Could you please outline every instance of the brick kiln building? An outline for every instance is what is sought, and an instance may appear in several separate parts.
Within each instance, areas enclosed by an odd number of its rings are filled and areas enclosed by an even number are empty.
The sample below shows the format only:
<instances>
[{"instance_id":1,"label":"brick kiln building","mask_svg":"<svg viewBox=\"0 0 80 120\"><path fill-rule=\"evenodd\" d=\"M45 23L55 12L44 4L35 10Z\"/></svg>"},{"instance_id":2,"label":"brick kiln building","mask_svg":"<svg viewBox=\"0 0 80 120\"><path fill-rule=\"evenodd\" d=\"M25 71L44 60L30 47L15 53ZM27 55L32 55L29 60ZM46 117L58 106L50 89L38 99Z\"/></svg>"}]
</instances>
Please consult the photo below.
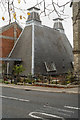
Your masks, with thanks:
<instances>
[{"instance_id":1,"label":"brick kiln building","mask_svg":"<svg viewBox=\"0 0 80 120\"><path fill-rule=\"evenodd\" d=\"M23 29L19 26L20 25L15 22L14 22L10 24L5 26L0 29L0 72L2 68L2 58L4 62L5 60L6 62L6 56L7 58L12 49L14 45L22 30Z\"/></svg>"},{"instance_id":2,"label":"brick kiln building","mask_svg":"<svg viewBox=\"0 0 80 120\"><path fill-rule=\"evenodd\" d=\"M13 48L8 57L8 59L15 59L15 61L13 61L9 62L8 70L10 74L11 72L12 74L12 69L15 63L16 64L22 64L25 68L25 72L24 70L23 75L26 75L30 73L33 75L37 74L41 74L46 75L46 74L55 75L66 74L69 70L72 71L73 71L73 64L72 66L73 59L73 55L72 48L65 34L64 29L62 23L59 18L57 19L55 19L54 27L52 28L42 25L41 22L40 17L38 13L39 9L34 7L31 8L27 10L31 11L30 12L30 16L29 14L28 18L26 22L26 25L24 29L17 40Z\"/></svg>"}]
</instances>

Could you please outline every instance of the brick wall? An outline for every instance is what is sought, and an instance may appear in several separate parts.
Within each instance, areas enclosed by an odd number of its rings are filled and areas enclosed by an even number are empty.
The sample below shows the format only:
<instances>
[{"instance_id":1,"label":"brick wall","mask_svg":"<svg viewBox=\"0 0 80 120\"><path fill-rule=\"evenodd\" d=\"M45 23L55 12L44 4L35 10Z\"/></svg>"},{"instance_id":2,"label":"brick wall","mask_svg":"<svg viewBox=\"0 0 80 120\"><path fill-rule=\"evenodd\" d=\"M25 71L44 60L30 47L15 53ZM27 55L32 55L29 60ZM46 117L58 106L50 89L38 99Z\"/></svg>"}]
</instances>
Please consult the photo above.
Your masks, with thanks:
<instances>
[{"instance_id":1,"label":"brick wall","mask_svg":"<svg viewBox=\"0 0 80 120\"><path fill-rule=\"evenodd\" d=\"M0 37L0 57L2 57L2 39Z\"/></svg>"},{"instance_id":2,"label":"brick wall","mask_svg":"<svg viewBox=\"0 0 80 120\"><path fill-rule=\"evenodd\" d=\"M16 40L19 36L21 32L21 30L16 24L13 26L14 25L10 26L10 29L8 26L8 29L4 29L2 33L0 35L4 36L6 38L1 37L3 38L0 38L0 57L7 57L12 49ZM16 32L16 37L14 33L14 32ZM15 27L14 26L16 25L16 29L14 29Z\"/></svg>"},{"instance_id":3,"label":"brick wall","mask_svg":"<svg viewBox=\"0 0 80 120\"><path fill-rule=\"evenodd\" d=\"M14 26L10 28L2 33L2 35L12 37L14 37Z\"/></svg>"},{"instance_id":4,"label":"brick wall","mask_svg":"<svg viewBox=\"0 0 80 120\"><path fill-rule=\"evenodd\" d=\"M12 49L14 45L14 40L4 39L2 39L2 57L7 57Z\"/></svg>"}]
</instances>

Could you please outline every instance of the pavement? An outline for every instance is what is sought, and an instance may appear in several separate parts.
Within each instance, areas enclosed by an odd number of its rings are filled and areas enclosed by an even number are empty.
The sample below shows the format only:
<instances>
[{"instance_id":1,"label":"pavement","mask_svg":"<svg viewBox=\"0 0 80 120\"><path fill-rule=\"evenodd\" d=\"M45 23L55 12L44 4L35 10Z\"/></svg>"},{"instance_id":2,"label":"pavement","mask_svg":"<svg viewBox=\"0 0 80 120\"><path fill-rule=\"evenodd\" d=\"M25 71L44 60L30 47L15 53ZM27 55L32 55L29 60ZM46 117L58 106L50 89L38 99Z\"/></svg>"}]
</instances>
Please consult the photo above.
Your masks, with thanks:
<instances>
[{"instance_id":1,"label":"pavement","mask_svg":"<svg viewBox=\"0 0 80 120\"><path fill-rule=\"evenodd\" d=\"M5 87L12 88L23 89L28 91L29 90L38 91L49 92L62 93L67 93L80 94L80 87L78 86L79 87L69 88L56 88L52 87L54 88L46 87L35 86L27 85L20 85L10 84L6 84L0 83L0 87Z\"/></svg>"}]
</instances>

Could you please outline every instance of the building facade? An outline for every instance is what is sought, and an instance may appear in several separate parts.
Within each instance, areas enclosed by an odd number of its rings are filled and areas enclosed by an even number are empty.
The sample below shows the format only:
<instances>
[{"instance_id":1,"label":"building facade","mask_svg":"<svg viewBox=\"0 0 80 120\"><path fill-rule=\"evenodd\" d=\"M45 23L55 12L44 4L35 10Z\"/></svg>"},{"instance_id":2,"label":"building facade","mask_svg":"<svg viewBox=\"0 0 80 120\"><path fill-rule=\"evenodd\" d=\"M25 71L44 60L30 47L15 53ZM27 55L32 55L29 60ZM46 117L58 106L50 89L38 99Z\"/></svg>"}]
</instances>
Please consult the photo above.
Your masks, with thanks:
<instances>
[{"instance_id":1,"label":"building facade","mask_svg":"<svg viewBox=\"0 0 80 120\"><path fill-rule=\"evenodd\" d=\"M73 51L74 55L74 72L75 74L78 73L80 74L80 1L76 1L73 0L72 4L71 2L71 5L73 9L73 39L74 47Z\"/></svg>"},{"instance_id":2,"label":"building facade","mask_svg":"<svg viewBox=\"0 0 80 120\"><path fill-rule=\"evenodd\" d=\"M16 64L21 64L24 66L25 70L23 73L23 75L26 75L31 73L33 75L39 74L44 75L48 75L46 74L52 75L56 75L65 74L69 71L73 71L73 65L72 67L73 57L72 49L71 45L66 36L64 30L62 23L59 18L55 20L54 27L52 28L42 25L42 23L40 19L39 12L38 14L39 9L34 7L33 7L29 9L30 13L26 22L26 25L19 38L14 46L14 47L10 53L9 56L10 59L16 59L17 61L10 62L9 69L10 74L15 63ZM18 61L19 58L22 61Z\"/></svg>"},{"instance_id":3,"label":"building facade","mask_svg":"<svg viewBox=\"0 0 80 120\"><path fill-rule=\"evenodd\" d=\"M2 58L4 58L8 57L8 56L12 49L14 45L22 30L22 28L15 22L14 22L10 24L5 26L0 29L0 71L2 71Z\"/></svg>"}]
</instances>

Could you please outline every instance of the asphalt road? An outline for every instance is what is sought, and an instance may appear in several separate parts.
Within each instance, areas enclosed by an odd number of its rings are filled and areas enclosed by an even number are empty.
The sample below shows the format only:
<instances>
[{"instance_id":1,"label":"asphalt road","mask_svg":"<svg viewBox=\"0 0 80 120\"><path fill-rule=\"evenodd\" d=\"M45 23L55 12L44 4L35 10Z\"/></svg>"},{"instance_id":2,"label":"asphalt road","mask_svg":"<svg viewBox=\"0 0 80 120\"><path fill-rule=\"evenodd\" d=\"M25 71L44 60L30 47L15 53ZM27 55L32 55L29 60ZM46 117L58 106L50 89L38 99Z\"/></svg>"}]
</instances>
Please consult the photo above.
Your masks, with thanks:
<instances>
[{"instance_id":1,"label":"asphalt road","mask_svg":"<svg viewBox=\"0 0 80 120\"><path fill-rule=\"evenodd\" d=\"M79 104L79 95L77 94L60 93L45 92L29 90L25 90L12 88L3 87L2 90L2 95L0 95L0 100L2 97L2 118L26 118L31 120L31 119L35 118L37 120L37 119L46 120L54 120L58 119L63 120L69 120L69 117L72 120L79 120L79 113L80 109Z\"/></svg>"}]
</instances>

